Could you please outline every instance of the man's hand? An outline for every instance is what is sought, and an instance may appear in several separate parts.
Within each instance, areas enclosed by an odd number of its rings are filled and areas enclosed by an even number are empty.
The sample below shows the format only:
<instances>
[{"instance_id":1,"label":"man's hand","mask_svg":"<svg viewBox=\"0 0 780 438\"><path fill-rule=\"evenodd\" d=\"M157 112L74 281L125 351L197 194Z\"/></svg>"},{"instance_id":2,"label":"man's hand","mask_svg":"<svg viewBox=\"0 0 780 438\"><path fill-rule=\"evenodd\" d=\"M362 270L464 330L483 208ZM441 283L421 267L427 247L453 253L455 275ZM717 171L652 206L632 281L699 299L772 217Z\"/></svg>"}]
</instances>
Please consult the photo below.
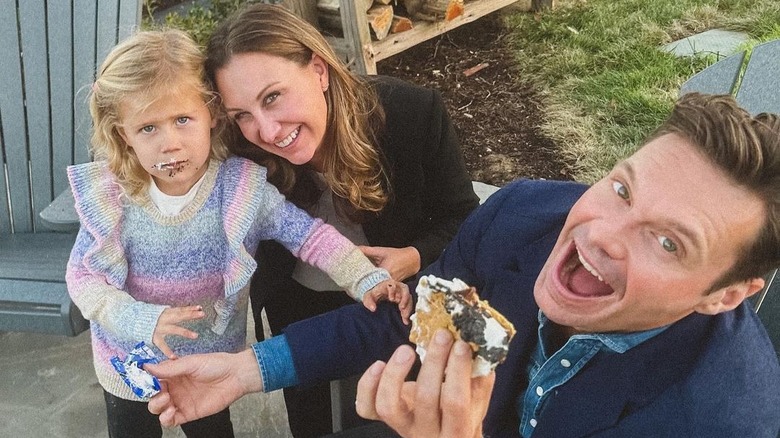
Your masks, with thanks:
<instances>
[{"instance_id":1,"label":"man's hand","mask_svg":"<svg viewBox=\"0 0 780 438\"><path fill-rule=\"evenodd\" d=\"M168 360L158 364L145 364L143 368L160 379L162 390L149 401L148 408L151 413L160 415L159 420L164 427L172 427L219 412L247 393L262 391L262 379L253 351L249 349L236 354L215 353L192 355L173 360Z\"/></svg>"},{"instance_id":2,"label":"man's hand","mask_svg":"<svg viewBox=\"0 0 780 438\"><path fill-rule=\"evenodd\" d=\"M471 378L471 350L466 342L458 341L453 346L451 334L444 329L435 334L434 341L428 347L425 361L422 365L416 382L404 382L405 378L414 363L415 353L408 345L399 346L387 364L378 360L364 373L359 382L356 405L358 414L365 418L383 421L403 436L409 438L435 437L450 438L480 438L482 434L482 421L486 413L495 378L494 372L484 377Z\"/></svg>"}]
</instances>

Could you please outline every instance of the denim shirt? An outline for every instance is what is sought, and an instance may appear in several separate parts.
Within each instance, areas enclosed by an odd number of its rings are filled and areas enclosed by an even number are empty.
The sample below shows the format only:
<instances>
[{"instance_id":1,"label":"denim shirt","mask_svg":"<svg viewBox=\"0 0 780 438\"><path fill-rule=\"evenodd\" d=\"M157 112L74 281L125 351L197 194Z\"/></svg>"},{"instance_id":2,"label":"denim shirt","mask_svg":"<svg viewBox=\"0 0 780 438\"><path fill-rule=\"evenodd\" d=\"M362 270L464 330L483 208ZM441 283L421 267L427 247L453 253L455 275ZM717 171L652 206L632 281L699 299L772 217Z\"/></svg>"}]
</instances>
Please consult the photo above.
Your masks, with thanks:
<instances>
[{"instance_id":1,"label":"denim shirt","mask_svg":"<svg viewBox=\"0 0 780 438\"><path fill-rule=\"evenodd\" d=\"M275 390L287 387L298 385L298 377L294 367L290 349L285 335L283 334L252 345L253 350L260 370L263 383L263 392L267 393Z\"/></svg>"},{"instance_id":2,"label":"denim shirt","mask_svg":"<svg viewBox=\"0 0 780 438\"><path fill-rule=\"evenodd\" d=\"M667 326L640 332L626 333L608 333L578 334L569 338L563 347L549 357L546 355L551 349L550 344L552 337L553 324L539 311L538 345L532 355L528 369L529 385L525 392L518 397L518 413L521 420L519 429L520 435L526 438L531 437L548 395L558 387L564 384L575 375L601 350L609 354L621 354L662 332Z\"/></svg>"}]
</instances>

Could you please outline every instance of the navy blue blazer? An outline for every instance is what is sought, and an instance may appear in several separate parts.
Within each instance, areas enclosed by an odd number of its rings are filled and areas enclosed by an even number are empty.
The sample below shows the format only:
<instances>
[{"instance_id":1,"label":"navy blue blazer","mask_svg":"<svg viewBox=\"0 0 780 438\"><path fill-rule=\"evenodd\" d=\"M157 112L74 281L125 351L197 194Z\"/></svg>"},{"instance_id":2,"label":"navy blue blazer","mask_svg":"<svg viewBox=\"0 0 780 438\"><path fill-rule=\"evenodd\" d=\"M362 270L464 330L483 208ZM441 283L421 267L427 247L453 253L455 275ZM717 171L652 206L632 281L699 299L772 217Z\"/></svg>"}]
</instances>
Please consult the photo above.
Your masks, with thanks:
<instances>
[{"instance_id":1,"label":"navy blue blazer","mask_svg":"<svg viewBox=\"0 0 780 438\"><path fill-rule=\"evenodd\" d=\"M735 310L714 316L693 314L670 326L667 330L623 354L597 354L583 370L549 397L539 418L533 437L542 437L776 437L780 428L780 368L774 349L760 321L746 302ZM571 206L588 187L576 183L547 181L517 181L496 192L468 218L440 258L423 272L446 278L457 277L478 288L480 295L513 322L518 332L512 342L506 362L497 368L495 386L484 423L485 437L519 437L516 401L528 383L526 367L537 344L538 308L533 299L533 285L554 244ZM285 331L301 384L306 384L361 373L376 359L386 360L396 347L407 340L408 328L402 325L395 306L384 305L374 314L357 304L291 325Z\"/></svg>"}]
</instances>

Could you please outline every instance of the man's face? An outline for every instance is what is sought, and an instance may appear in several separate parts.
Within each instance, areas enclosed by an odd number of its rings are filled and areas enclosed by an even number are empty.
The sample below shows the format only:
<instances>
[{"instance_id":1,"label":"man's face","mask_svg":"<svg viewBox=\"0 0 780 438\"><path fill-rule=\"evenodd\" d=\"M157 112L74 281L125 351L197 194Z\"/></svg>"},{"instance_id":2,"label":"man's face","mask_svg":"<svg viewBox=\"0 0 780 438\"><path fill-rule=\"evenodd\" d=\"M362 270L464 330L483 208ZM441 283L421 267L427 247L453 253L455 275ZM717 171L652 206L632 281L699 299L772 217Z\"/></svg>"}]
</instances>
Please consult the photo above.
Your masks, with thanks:
<instances>
[{"instance_id":1,"label":"man's face","mask_svg":"<svg viewBox=\"0 0 780 438\"><path fill-rule=\"evenodd\" d=\"M746 284L733 285L708 294L709 287L736 262L739 252L756 237L765 215L763 205L756 196L730 182L724 174L679 136L670 134L656 139L616 166L610 174L590 188L573 207L556 244L536 282L535 298L542 311L554 322L581 332L626 332L643 330L670 324L694 312L715 313L733 308L745 296L738 293Z\"/></svg>"}]
</instances>

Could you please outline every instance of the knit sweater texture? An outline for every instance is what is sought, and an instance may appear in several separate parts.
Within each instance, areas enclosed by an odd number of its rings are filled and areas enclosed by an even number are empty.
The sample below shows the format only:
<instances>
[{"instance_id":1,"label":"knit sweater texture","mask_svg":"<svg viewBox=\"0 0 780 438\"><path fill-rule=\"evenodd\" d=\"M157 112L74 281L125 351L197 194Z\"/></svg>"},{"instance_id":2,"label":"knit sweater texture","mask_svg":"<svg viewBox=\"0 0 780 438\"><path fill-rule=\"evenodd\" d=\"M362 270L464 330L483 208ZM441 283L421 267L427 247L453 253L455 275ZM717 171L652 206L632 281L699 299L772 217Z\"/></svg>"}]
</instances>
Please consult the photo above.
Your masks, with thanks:
<instances>
[{"instance_id":1,"label":"knit sweater texture","mask_svg":"<svg viewBox=\"0 0 780 438\"><path fill-rule=\"evenodd\" d=\"M66 279L70 296L91 324L93 359L98 381L107 392L124 399L139 400L123 382L110 363L111 356L123 358L141 340L152 346L152 336L161 313L168 307L201 305L207 316L201 320L180 324L198 333L198 339L192 340L177 336L166 336L167 345L179 356L210 352L236 352L245 348L249 281L256 267L253 255L260 240L275 239L302 260L323 270L352 297L359 301L366 292L390 276L384 269L374 267L357 247L331 227L288 202L266 179L266 170L248 160L232 156L223 162L212 160L194 200L177 215L164 217L146 194L137 202L126 196L104 161L69 166L68 175L81 225L67 268Z\"/></svg>"}]
</instances>

